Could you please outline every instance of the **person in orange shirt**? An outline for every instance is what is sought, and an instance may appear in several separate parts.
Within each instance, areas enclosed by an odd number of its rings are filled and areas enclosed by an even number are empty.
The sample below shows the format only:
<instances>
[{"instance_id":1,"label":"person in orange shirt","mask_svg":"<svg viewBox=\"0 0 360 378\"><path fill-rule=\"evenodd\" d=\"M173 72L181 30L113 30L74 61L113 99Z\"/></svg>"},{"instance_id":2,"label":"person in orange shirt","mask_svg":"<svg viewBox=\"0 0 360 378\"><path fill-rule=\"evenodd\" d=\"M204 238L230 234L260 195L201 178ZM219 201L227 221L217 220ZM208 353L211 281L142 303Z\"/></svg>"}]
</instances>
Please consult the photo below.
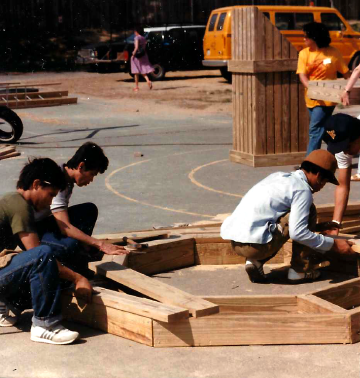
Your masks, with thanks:
<instances>
[{"instance_id":1,"label":"person in orange shirt","mask_svg":"<svg viewBox=\"0 0 360 378\"><path fill-rule=\"evenodd\" d=\"M320 149L324 130L324 121L333 114L336 103L328 101L316 100L310 99L307 95L308 82L312 80L335 80L337 77L337 72L340 72L347 80L350 76L349 70L338 50L330 45L331 39L328 30L325 25L315 22L305 24L303 30L305 33L305 48L300 51L299 55L297 72L302 83L305 87L305 101L310 115L309 134L309 141L306 156L316 149Z\"/></svg>"}]
</instances>

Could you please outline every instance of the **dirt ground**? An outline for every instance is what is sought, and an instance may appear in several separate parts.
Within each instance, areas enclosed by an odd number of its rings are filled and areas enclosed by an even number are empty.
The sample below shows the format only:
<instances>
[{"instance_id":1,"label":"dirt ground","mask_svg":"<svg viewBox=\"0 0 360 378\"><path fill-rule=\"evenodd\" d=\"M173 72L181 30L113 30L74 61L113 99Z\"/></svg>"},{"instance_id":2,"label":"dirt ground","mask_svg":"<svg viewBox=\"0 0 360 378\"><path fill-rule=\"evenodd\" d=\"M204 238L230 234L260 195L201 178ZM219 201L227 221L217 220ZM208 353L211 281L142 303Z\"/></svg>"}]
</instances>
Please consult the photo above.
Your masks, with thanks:
<instances>
[{"instance_id":1,"label":"dirt ground","mask_svg":"<svg viewBox=\"0 0 360 378\"><path fill-rule=\"evenodd\" d=\"M131 112L137 111L139 107L139 99L141 99L141 111L146 111L150 114L157 114L161 112L173 112L186 114L190 111L197 114L231 114L232 108L232 86L221 77L219 70L201 70L197 71L168 72L164 80L152 83L154 88L150 91L145 81L139 83L140 91L134 92L134 79L127 73L110 73L102 74L90 72L37 73L19 74L13 73L6 75L1 75L0 82L18 82L25 84L62 83L61 84L42 88L46 90L55 89L69 90L69 95L77 95L81 98L88 96L100 98L112 101L119 101L119 106L122 111Z\"/></svg>"}]
</instances>

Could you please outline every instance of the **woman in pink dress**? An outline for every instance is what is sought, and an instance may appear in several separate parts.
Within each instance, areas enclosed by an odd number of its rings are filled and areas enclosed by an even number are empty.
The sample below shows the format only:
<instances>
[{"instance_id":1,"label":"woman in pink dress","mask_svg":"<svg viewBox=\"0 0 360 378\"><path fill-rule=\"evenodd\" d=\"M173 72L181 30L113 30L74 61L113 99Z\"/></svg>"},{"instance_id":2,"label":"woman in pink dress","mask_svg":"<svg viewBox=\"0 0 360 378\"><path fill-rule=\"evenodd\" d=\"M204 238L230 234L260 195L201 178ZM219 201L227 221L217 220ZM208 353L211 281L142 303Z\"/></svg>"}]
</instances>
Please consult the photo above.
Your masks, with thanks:
<instances>
[{"instance_id":1,"label":"woman in pink dress","mask_svg":"<svg viewBox=\"0 0 360 378\"><path fill-rule=\"evenodd\" d=\"M147 44L146 38L142 35L144 31L143 28L136 28L134 31L135 36L134 43L135 47L132 54L131 61L131 73L134 74L135 80L135 86L134 90L136 93L139 89L138 85L139 81L139 75L141 74L145 79L150 89L152 89L152 83L149 79L147 74L154 71L154 69L149 61L148 56L146 50L146 42ZM136 57L138 51L141 56Z\"/></svg>"}]
</instances>

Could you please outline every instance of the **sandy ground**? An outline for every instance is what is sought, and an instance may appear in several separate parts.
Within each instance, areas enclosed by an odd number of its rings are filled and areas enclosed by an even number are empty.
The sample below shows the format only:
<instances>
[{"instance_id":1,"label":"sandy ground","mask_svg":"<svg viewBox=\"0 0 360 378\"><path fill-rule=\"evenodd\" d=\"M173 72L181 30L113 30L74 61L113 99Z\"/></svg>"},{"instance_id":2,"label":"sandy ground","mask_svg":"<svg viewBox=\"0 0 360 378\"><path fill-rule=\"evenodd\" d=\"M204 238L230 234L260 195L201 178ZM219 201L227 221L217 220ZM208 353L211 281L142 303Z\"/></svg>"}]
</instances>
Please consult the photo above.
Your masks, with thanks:
<instances>
[{"instance_id":1,"label":"sandy ground","mask_svg":"<svg viewBox=\"0 0 360 378\"><path fill-rule=\"evenodd\" d=\"M192 114L231 114L232 108L232 87L221 76L219 70L201 70L197 71L168 72L164 80L152 83L154 88L150 91L145 81L139 83L140 91L134 92L134 79L127 73L112 73L100 74L92 72L42 73L17 74L13 73L6 75L0 75L0 82L20 82L26 84L61 83L61 84L42 88L47 90L54 89L68 90L70 95L78 95L82 97L90 96L119 102L119 110L126 112L136 112L141 105L141 110L153 115L162 112L182 113L186 114L190 110Z\"/></svg>"}]
</instances>

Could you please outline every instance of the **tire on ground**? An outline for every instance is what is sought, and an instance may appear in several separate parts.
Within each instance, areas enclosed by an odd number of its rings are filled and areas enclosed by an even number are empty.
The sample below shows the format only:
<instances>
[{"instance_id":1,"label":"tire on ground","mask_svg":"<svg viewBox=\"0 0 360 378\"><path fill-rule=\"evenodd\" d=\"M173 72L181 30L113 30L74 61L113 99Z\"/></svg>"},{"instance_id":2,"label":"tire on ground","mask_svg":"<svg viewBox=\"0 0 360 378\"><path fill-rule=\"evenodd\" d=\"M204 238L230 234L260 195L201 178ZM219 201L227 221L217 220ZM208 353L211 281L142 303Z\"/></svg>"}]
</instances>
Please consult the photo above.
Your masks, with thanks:
<instances>
[{"instance_id":1,"label":"tire on ground","mask_svg":"<svg viewBox=\"0 0 360 378\"><path fill-rule=\"evenodd\" d=\"M162 65L158 64L153 64L154 71L153 72L149 74L152 80L154 81L161 80L165 77L165 73L166 73L165 69Z\"/></svg>"},{"instance_id":2,"label":"tire on ground","mask_svg":"<svg viewBox=\"0 0 360 378\"><path fill-rule=\"evenodd\" d=\"M9 108L5 107L0 107L0 142L11 143L15 143L21 136L23 132L23 124L21 120L17 114ZM3 130L3 125L7 124L5 130Z\"/></svg>"}]
</instances>

